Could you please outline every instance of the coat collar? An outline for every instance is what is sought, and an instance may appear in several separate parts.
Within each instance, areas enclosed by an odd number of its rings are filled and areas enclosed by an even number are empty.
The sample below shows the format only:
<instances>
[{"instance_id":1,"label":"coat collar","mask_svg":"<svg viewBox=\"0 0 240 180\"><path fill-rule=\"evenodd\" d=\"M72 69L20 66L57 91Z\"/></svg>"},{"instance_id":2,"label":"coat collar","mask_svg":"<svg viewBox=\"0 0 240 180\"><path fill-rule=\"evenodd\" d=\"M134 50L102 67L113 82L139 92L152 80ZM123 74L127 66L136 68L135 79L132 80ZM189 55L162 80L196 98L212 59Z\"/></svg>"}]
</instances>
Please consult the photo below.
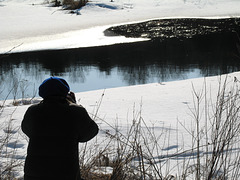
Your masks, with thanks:
<instances>
[{"instance_id":1,"label":"coat collar","mask_svg":"<svg viewBox=\"0 0 240 180\"><path fill-rule=\"evenodd\" d=\"M66 97L60 96L51 96L44 98L43 103L67 103Z\"/></svg>"}]
</instances>

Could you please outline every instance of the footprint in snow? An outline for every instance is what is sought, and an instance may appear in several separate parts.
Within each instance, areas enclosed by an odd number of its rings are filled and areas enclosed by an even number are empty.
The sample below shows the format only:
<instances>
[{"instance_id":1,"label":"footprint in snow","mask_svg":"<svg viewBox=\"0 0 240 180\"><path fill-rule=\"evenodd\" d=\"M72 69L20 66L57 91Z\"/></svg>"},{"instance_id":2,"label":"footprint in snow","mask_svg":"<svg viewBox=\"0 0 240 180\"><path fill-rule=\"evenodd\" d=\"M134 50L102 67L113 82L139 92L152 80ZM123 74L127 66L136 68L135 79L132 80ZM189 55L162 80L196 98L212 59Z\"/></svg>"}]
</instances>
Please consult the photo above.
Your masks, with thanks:
<instances>
[{"instance_id":1,"label":"footprint in snow","mask_svg":"<svg viewBox=\"0 0 240 180\"><path fill-rule=\"evenodd\" d=\"M5 145L8 147L13 149L20 148L21 148L25 145L21 143L19 143L16 141L13 142L9 142L9 143Z\"/></svg>"},{"instance_id":2,"label":"footprint in snow","mask_svg":"<svg viewBox=\"0 0 240 180\"><path fill-rule=\"evenodd\" d=\"M4 132L9 134L13 134L17 133L17 130L11 129L3 129Z\"/></svg>"},{"instance_id":3,"label":"footprint in snow","mask_svg":"<svg viewBox=\"0 0 240 180\"><path fill-rule=\"evenodd\" d=\"M178 145L173 145L168 147L167 147L161 150L166 151L173 149L178 148Z\"/></svg>"}]
</instances>

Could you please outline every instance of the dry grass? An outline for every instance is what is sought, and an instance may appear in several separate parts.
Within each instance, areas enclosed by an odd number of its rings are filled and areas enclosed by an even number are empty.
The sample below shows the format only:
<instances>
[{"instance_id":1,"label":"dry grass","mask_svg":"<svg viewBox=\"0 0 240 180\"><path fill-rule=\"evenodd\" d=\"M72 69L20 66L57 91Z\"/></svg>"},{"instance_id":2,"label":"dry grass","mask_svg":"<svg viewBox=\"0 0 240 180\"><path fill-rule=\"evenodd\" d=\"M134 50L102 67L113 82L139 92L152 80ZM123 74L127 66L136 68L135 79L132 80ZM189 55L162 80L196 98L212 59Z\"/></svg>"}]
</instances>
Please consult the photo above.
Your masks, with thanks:
<instances>
[{"instance_id":1,"label":"dry grass","mask_svg":"<svg viewBox=\"0 0 240 180\"><path fill-rule=\"evenodd\" d=\"M17 172L19 168L19 167L23 167L23 163L22 159L18 159L17 156L17 149L13 143L11 141L13 138L13 132L19 131L12 127L12 120L10 119L9 121L2 124L0 124L0 131L4 131L3 135L0 136L1 137L0 142L0 155L1 159L0 170L0 179L3 180L16 180L18 179L14 177L19 173ZM11 145L11 148L9 148L9 145Z\"/></svg>"},{"instance_id":2,"label":"dry grass","mask_svg":"<svg viewBox=\"0 0 240 180\"><path fill-rule=\"evenodd\" d=\"M142 104L138 111L136 106L133 111L133 116L127 128L119 126L117 120L115 125L108 124L104 119L98 118L97 113L99 112L104 93L99 101L98 106L93 114L94 119L107 125L107 130L101 129L100 133L105 135L105 138L96 138L95 142L80 144L80 165L82 178L89 180L135 180L160 179L164 180L183 179L194 179L198 180L203 179L238 179L240 166L240 156L239 152L240 146L240 118L240 106L239 81L230 82L225 79L219 79L219 87L216 98L210 97L205 83L199 92L193 86L193 107L188 107L192 115L192 125L191 129L184 127L192 138L191 148L179 149L173 153L163 153L164 146L169 148L170 130L164 127L156 132L155 128L147 126L142 116ZM7 160L0 165L0 179L14 179L14 172L16 168L22 166L22 162L10 157L15 157L16 150L8 151L7 144L11 141L13 128L10 119L7 125L1 125L0 130L5 130L5 136L1 136L0 156Z\"/></svg>"},{"instance_id":3,"label":"dry grass","mask_svg":"<svg viewBox=\"0 0 240 180\"><path fill-rule=\"evenodd\" d=\"M120 132L118 125L114 126L108 125L113 129L110 131L105 131L106 137L102 142L96 141L93 146L86 144L82 149L80 160L82 161L81 167L83 179L124 179L128 180L149 179L161 179L165 180L170 179L238 179L240 165L239 161L240 157L239 151L240 147L240 128L240 105L239 82L232 82L229 84L227 78L219 81L219 88L215 103L211 97L207 98L208 93L205 83L203 89L197 92L193 86L193 93L194 105L190 110L192 114L193 124L192 128L188 130L184 127L192 138L192 148L180 150L172 154L162 155L163 143L169 141L168 131L162 131L158 137L152 128L147 126L144 120L141 116L141 107L138 113L134 112L134 116L131 124L124 133ZM175 162L174 169L171 159L176 159L180 157L185 157L180 160ZM94 149L94 151L87 151L87 149ZM106 122L99 118L98 121ZM160 142L159 139L166 139ZM104 146L99 146L100 143Z\"/></svg>"}]
</instances>

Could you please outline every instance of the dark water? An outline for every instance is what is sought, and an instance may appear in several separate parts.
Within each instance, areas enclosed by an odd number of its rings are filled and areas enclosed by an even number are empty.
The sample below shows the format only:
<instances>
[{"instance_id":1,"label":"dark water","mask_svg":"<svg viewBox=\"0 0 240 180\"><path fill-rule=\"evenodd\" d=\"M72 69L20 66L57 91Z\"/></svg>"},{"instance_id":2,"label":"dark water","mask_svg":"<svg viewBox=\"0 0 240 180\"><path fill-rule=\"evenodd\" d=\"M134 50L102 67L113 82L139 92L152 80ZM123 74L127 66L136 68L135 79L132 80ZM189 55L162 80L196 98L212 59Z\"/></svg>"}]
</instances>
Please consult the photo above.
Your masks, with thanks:
<instances>
[{"instance_id":1,"label":"dark water","mask_svg":"<svg viewBox=\"0 0 240 180\"><path fill-rule=\"evenodd\" d=\"M134 37L136 38L141 37L145 37L153 39L157 38L161 40L165 40L171 38L177 38L183 40L187 38L192 38L196 36L200 36L211 35L218 33L226 33L231 32L240 33L240 18L221 18L217 19L185 18L177 18L173 19L159 19L146 21L132 24L128 24L117 26L111 27L104 31L106 36L118 35L122 35L128 37Z\"/></svg>"},{"instance_id":2,"label":"dark water","mask_svg":"<svg viewBox=\"0 0 240 180\"><path fill-rule=\"evenodd\" d=\"M4 55L0 55L0 93L0 98L3 99L7 96L12 99L15 95L19 98L23 97L32 97L37 91L39 84L46 78L50 76L57 76L65 78L69 83L73 91L78 92L107 88L124 86L157 82L162 82L180 80L198 77L210 76L228 73L240 70L240 60L238 47L239 45L239 40L236 33L217 33L211 35L199 36L183 39L173 38L162 41L156 38L150 41L101 47L97 47L77 49L33 52ZM16 88L17 86L18 91L11 91Z\"/></svg>"}]
</instances>

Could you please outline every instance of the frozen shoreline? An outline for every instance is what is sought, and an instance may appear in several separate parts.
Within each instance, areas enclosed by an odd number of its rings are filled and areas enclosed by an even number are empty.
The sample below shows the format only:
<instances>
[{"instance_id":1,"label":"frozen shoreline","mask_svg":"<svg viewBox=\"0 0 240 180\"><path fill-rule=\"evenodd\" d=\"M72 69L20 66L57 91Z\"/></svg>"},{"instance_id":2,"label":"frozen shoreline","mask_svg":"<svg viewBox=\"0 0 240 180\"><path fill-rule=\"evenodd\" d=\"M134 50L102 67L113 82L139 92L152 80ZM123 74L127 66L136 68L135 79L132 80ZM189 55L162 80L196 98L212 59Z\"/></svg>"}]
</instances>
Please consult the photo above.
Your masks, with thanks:
<instances>
[{"instance_id":1,"label":"frozen shoreline","mask_svg":"<svg viewBox=\"0 0 240 180\"><path fill-rule=\"evenodd\" d=\"M113 127L117 126L120 133L125 134L126 129L128 129L133 121L142 118L146 126L154 131L156 137L160 136L161 133L165 132L159 144L162 149L160 154L173 154L177 152L181 149L182 151L191 149L192 136L187 132L186 127L189 131L193 128L194 120L190 111L195 107L193 88L198 93L202 92L206 84L206 91L207 99L214 103L216 100L216 96L220 82L225 80L228 76L227 83L231 89L231 85L235 85L239 84L239 81L235 81L235 79L240 79L240 73L237 72L226 75L210 77L170 82L156 83L149 84L107 89L76 93L76 97L79 103L85 107L93 118L97 114L96 123L100 126L100 131L97 137L87 144L95 144L105 140L106 138L106 132L112 134L116 133ZM14 130L8 146L6 148L9 153L14 148L15 155L12 159L24 162L26 155L28 141L20 129L20 125L25 112L30 105L8 106L11 100L8 100L1 114L0 121L2 130L0 135L4 136L7 133L6 128L2 125L7 125L10 119L11 127ZM23 167L19 167L18 171L15 172L18 178L23 175ZM172 159L171 166L174 166L179 163L178 159ZM170 133L167 144L163 143L168 133ZM200 126L204 127L205 120L201 118ZM42 99L39 98L34 101L38 102ZM204 108L204 103L201 103L201 108ZM184 124L184 127L183 127L179 124ZM102 144L96 144L101 147ZM186 158L189 158L186 154Z\"/></svg>"},{"instance_id":2,"label":"frozen shoreline","mask_svg":"<svg viewBox=\"0 0 240 180\"><path fill-rule=\"evenodd\" d=\"M153 19L146 21L133 22L124 24L120 24L96 27L91 28L82 30L66 32L66 33L51 35L47 35L36 37L29 37L8 41L6 41L2 44L8 45L8 47L0 48L0 54L11 53L16 53L36 51L53 50L58 50L79 48L94 47L111 45L118 44L146 41L150 40L152 38L167 38L165 37L158 37L159 35L156 36L149 33L156 33L153 31L147 33L143 32L137 32L136 35L127 33L127 29L126 27L126 32L122 31L121 34L111 35L105 35L105 32L114 29L120 32L119 29L122 26L130 27L133 26L137 26L134 24L144 24L151 21L158 21L163 18L159 18L157 19ZM188 35L183 34L183 35L180 34L178 38L186 38ZM184 20L189 19L196 19L194 18L175 18ZM173 18L162 19L171 21L175 20ZM223 17L221 17L225 22L229 18ZM230 32L235 29L226 29L226 31ZM206 21L210 21L214 19L211 19L206 18ZM206 35L204 34L195 34L198 35ZM204 17L199 19L205 19ZM177 21L181 23L181 20ZM219 30L223 32L225 30ZM143 34L141 38L141 33ZM146 37L143 36L147 34Z\"/></svg>"},{"instance_id":3,"label":"frozen shoreline","mask_svg":"<svg viewBox=\"0 0 240 180\"><path fill-rule=\"evenodd\" d=\"M108 37L104 36L103 31L111 26L132 23L140 22L148 20L163 18L195 17L200 18L215 18L238 17L240 16L239 8L240 2L235 1L227 2L222 1L203 3L205 2L198 3L176 0L171 2L154 0L149 1L141 0L142 1L132 0L128 2L132 5L132 8L127 7L125 2L121 0L117 0L111 3L107 0L96 1L92 1L80 10L81 15L67 14L67 11L63 11L58 8L50 7L46 4L41 5L42 0L34 0L11 1L5 0L0 2L1 7L0 16L1 27L0 34L0 55L10 51L15 52L33 51L37 50L73 48L107 45L148 40L141 38L126 38L122 36L114 37Z\"/></svg>"}]
</instances>

